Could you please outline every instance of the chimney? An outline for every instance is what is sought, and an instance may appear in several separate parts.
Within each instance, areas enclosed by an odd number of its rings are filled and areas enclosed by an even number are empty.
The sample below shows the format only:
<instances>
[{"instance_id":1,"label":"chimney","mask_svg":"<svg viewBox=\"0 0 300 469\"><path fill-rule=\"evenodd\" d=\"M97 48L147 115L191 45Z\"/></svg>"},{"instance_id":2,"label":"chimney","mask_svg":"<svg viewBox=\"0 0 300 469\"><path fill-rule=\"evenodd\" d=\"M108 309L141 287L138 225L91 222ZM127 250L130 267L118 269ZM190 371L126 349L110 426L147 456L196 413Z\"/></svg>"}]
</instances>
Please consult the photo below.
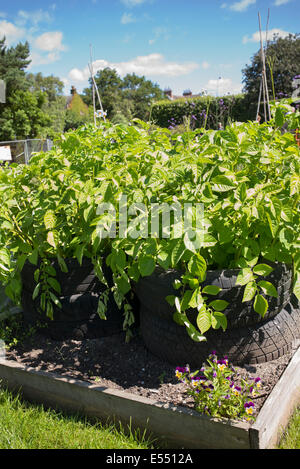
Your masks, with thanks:
<instances>
[{"instance_id":1,"label":"chimney","mask_svg":"<svg viewBox=\"0 0 300 469\"><path fill-rule=\"evenodd\" d=\"M191 97L192 95L192 91L189 89L183 91L183 96L186 97Z\"/></svg>"},{"instance_id":2,"label":"chimney","mask_svg":"<svg viewBox=\"0 0 300 469\"><path fill-rule=\"evenodd\" d=\"M167 98L172 99L173 97L172 90L169 88L168 88L164 90L164 94Z\"/></svg>"},{"instance_id":3,"label":"chimney","mask_svg":"<svg viewBox=\"0 0 300 469\"><path fill-rule=\"evenodd\" d=\"M77 91L75 87L73 86L72 85L71 89L70 93L71 91L71 95L73 95L77 94Z\"/></svg>"}]
</instances>

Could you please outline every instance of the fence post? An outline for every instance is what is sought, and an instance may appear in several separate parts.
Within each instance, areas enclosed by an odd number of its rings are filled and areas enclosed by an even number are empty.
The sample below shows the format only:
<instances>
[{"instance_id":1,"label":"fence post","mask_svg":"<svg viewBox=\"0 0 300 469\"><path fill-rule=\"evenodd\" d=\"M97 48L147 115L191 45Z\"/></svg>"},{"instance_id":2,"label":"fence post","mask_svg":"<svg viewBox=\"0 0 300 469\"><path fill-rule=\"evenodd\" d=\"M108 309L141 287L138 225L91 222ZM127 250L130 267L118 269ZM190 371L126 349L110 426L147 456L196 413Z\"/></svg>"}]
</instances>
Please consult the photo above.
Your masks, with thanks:
<instances>
[{"instance_id":1,"label":"fence post","mask_svg":"<svg viewBox=\"0 0 300 469\"><path fill-rule=\"evenodd\" d=\"M24 154L25 164L28 164L29 160L28 144L26 139L24 142Z\"/></svg>"}]
</instances>

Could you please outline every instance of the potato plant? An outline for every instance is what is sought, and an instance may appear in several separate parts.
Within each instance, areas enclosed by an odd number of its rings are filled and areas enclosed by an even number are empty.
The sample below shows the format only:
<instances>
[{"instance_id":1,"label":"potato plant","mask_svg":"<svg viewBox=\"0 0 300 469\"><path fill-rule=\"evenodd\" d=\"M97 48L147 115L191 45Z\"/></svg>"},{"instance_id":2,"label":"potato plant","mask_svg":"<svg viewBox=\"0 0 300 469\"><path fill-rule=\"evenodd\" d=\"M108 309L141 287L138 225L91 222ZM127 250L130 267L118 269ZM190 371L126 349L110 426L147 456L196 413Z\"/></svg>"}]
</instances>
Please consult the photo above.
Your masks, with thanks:
<instances>
[{"instance_id":1,"label":"potato plant","mask_svg":"<svg viewBox=\"0 0 300 469\"><path fill-rule=\"evenodd\" d=\"M92 260L99 279L105 282L102 263L104 258L113 275L113 294L118 305L124 304L124 328L129 330L133 317L128 295L140 278L150 276L156 267L177 269L182 275L175 285L177 294L166 299L177 308L173 319L185 327L194 340L205 340L205 332L212 327L226 329L226 302L221 300L210 301L210 296L219 294L215 286L200 287L208 270L236 268L240 269L237 282L244 287L244 301L254 300L254 313L264 316L268 308L268 296L277 296L277 290L263 278L270 273L274 262L292 264L294 272L294 292L300 299L299 224L300 150L292 133L280 133L284 112L278 111L271 123L260 125L256 122L234 123L219 131L199 129L178 134L137 120L131 125L104 123L99 128L89 125L63 135L50 152L34 154L27 166L13 164L0 169L0 281L6 284L6 293L16 301L21 290L20 273L26 261L36 264L34 297L40 297L40 307L49 317L53 317L53 304L59 306L60 286L50 261L56 258L63 272L67 269L65 259L75 257L80 265L84 256ZM187 319L186 310L192 307L198 309L197 328ZM98 312L104 319L106 304L105 295L99 301ZM176 209L186 210L184 221L176 216ZM197 216L197 208L202 209L201 224ZM162 217L166 211L169 217L165 224ZM292 117L299 120L299 112Z\"/></svg>"}]
</instances>

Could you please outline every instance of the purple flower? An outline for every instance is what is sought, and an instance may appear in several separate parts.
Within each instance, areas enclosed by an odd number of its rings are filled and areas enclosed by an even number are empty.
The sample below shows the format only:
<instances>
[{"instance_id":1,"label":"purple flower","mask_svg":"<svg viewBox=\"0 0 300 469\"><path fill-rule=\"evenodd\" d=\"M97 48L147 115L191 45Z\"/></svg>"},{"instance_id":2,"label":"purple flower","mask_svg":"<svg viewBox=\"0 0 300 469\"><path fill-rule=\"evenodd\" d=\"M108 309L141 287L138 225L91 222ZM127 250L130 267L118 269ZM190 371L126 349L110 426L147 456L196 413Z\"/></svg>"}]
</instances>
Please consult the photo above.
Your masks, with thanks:
<instances>
[{"instance_id":1,"label":"purple flower","mask_svg":"<svg viewBox=\"0 0 300 469\"><path fill-rule=\"evenodd\" d=\"M293 77L293 80L300 78L300 75L297 75Z\"/></svg>"},{"instance_id":2,"label":"purple flower","mask_svg":"<svg viewBox=\"0 0 300 469\"><path fill-rule=\"evenodd\" d=\"M191 117L192 119L197 120L197 119L195 115L191 115Z\"/></svg>"},{"instance_id":3,"label":"purple flower","mask_svg":"<svg viewBox=\"0 0 300 469\"><path fill-rule=\"evenodd\" d=\"M244 405L244 408L254 407L254 403L252 401L248 401L250 402L246 402Z\"/></svg>"}]
</instances>

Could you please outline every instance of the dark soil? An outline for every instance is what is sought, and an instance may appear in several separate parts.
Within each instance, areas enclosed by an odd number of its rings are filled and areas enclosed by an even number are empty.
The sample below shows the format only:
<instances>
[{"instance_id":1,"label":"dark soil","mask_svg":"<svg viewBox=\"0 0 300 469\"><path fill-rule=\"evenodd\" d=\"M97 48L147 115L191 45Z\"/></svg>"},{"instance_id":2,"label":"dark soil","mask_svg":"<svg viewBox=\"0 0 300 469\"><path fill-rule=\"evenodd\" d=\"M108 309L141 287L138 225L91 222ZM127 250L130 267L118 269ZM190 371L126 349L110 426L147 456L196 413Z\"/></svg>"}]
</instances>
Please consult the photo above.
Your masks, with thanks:
<instances>
[{"instance_id":1,"label":"dark soil","mask_svg":"<svg viewBox=\"0 0 300 469\"><path fill-rule=\"evenodd\" d=\"M129 343L125 343L125 337L123 333L107 337L95 339L54 341L39 333L7 352L7 359L16 361L39 370L54 372L63 376L67 376L102 386L128 392L137 395L153 399L160 402L183 406L193 407L193 401L186 393L186 386L175 378L175 367L156 357L146 349L138 333ZM255 414L257 414L291 359L293 351L278 359L265 363L254 365L234 366L240 378L246 378L261 377L261 387L260 396L254 398L255 404Z\"/></svg>"}]
</instances>

